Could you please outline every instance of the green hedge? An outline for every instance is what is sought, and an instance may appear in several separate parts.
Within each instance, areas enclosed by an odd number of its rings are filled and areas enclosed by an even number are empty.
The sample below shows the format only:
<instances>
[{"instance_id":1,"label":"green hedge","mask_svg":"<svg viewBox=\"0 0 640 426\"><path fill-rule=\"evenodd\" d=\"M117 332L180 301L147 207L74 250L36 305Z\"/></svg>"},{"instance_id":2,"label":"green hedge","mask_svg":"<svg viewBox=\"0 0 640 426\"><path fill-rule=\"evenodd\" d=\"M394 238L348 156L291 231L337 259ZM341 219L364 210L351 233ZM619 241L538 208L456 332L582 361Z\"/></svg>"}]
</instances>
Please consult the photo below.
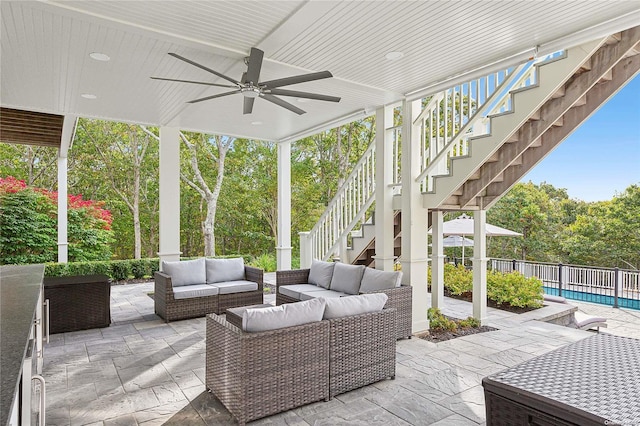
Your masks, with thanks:
<instances>
[{"instance_id":1,"label":"green hedge","mask_svg":"<svg viewBox=\"0 0 640 426\"><path fill-rule=\"evenodd\" d=\"M159 270L159 258L145 258L143 259L101 261L72 262L68 263L47 263L45 266L45 276L52 277L82 275L96 275L94 274L106 275L113 281L122 281L130 279L135 279L152 278L155 272ZM242 257L247 265L254 259L248 255L232 255L230 256L216 256L216 258L229 258ZM181 258L181 260L188 260L195 259L198 257L191 257L187 258Z\"/></svg>"}]
</instances>

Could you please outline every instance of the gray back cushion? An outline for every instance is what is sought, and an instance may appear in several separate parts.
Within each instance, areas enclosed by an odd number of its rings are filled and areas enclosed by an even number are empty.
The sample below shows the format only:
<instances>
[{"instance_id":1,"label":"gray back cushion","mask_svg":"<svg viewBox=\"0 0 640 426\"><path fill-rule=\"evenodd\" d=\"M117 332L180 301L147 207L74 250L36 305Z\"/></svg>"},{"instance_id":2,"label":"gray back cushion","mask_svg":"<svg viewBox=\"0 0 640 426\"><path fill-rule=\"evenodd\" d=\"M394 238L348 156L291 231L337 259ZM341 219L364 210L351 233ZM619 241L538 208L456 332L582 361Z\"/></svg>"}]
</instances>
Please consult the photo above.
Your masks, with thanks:
<instances>
[{"instance_id":1,"label":"gray back cushion","mask_svg":"<svg viewBox=\"0 0 640 426\"><path fill-rule=\"evenodd\" d=\"M326 306L323 317L325 319L330 319L381 311L387 302L388 296L383 293L376 293L372 294L368 294L336 298L326 299Z\"/></svg>"},{"instance_id":2,"label":"gray back cushion","mask_svg":"<svg viewBox=\"0 0 640 426\"><path fill-rule=\"evenodd\" d=\"M327 289L329 290L333 274L335 263L331 262L326 262L313 259L311 266L308 279L308 283Z\"/></svg>"},{"instance_id":3,"label":"gray back cushion","mask_svg":"<svg viewBox=\"0 0 640 426\"><path fill-rule=\"evenodd\" d=\"M266 308L247 309L243 314L242 330L250 332L258 332L272 330L305 324L313 322L321 321L324 313L326 304L325 299L319 298L315 298L307 301L292 303Z\"/></svg>"},{"instance_id":4,"label":"gray back cushion","mask_svg":"<svg viewBox=\"0 0 640 426\"><path fill-rule=\"evenodd\" d=\"M176 287L181 286L206 283L206 278L205 259L203 258L193 260L169 262L163 260L162 267L162 271L171 277L172 286Z\"/></svg>"},{"instance_id":5,"label":"gray back cushion","mask_svg":"<svg viewBox=\"0 0 640 426\"><path fill-rule=\"evenodd\" d=\"M380 290L385 290L400 286L402 275L402 271L382 271L371 268L366 268L364 272L360 289L360 293L368 293Z\"/></svg>"},{"instance_id":6,"label":"gray back cushion","mask_svg":"<svg viewBox=\"0 0 640 426\"><path fill-rule=\"evenodd\" d=\"M241 256L240 258L222 259L206 259L206 283L214 283L232 281L245 280L245 275L244 260Z\"/></svg>"},{"instance_id":7,"label":"gray back cushion","mask_svg":"<svg viewBox=\"0 0 640 426\"><path fill-rule=\"evenodd\" d=\"M365 268L363 265L352 265L341 263L335 263L330 289L336 291L341 291L345 293L354 295L359 293L360 284Z\"/></svg>"}]
</instances>

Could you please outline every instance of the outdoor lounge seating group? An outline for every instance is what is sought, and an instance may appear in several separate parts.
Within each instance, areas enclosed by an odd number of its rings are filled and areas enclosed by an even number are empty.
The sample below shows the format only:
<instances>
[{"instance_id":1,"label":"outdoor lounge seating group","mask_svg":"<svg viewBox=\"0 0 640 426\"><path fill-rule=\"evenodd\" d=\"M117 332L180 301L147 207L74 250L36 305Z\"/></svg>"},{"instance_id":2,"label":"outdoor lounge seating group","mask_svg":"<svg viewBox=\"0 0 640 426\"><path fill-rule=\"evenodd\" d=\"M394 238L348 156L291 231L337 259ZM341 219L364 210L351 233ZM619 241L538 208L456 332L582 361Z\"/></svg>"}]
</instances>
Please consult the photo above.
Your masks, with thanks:
<instances>
[{"instance_id":1,"label":"outdoor lounge seating group","mask_svg":"<svg viewBox=\"0 0 640 426\"><path fill-rule=\"evenodd\" d=\"M411 337L412 287L401 285L402 272L381 271L360 266L314 260L309 269L276 272L276 306L263 305L263 270L244 265L243 259L202 259L177 262L163 262L162 272L155 273L155 311L166 321L206 316L206 386L241 424L316 401L327 400L336 395L388 378L395 378L396 339Z\"/></svg>"}]
</instances>

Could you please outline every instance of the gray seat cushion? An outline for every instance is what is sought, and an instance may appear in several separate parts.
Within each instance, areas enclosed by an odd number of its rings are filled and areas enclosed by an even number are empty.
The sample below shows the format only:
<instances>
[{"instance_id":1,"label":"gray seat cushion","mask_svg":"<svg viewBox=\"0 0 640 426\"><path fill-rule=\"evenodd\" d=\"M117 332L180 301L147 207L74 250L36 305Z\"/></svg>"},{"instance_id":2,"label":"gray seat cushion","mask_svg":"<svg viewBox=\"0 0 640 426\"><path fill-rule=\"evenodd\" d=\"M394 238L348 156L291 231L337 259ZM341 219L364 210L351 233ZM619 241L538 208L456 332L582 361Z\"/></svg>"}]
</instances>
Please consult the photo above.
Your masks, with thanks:
<instances>
[{"instance_id":1,"label":"gray seat cushion","mask_svg":"<svg viewBox=\"0 0 640 426\"><path fill-rule=\"evenodd\" d=\"M243 280L236 280L238 281L219 282L211 285L219 289L219 294L226 294L243 292L250 291L254 291L258 289L258 285L256 282Z\"/></svg>"},{"instance_id":2,"label":"gray seat cushion","mask_svg":"<svg viewBox=\"0 0 640 426\"><path fill-rule=\"evenodd\" d=\"M368 293L380 290L385 290L394 288L400 286L402 277L402 271L383 271L370 268L365 268L361 283L360 290L361 293Z\"/></svg>"},{"instance_id":3,"label":"gray seat cushion","mask_svg":"<svg viewBox=\"0 0 640 426\"><path fill-rule=\"evenodd\" d=\"M361 265L352 265L341 263L336 263L334 269L330 287L331 290L340 291L345 293L354 295L358 294L365 267Z\"/></svg>"},{"instance_id":4,"label":"gray seat cushion","mask_svg":"<svg viewBox=\"0 0 640 426\"><path fill-rule=\"evenodd\" d=\"M319 289L321 290L312 291L306 292L308 291L300 291L300 300L309 300L313 298L319 298L317 297L328 298L335 298L344 296L348 295L345 293L331 290Z\"/></svg>"},{"instance_id":5,"label":"gray seat cushion","mask_svg":"<svg viewBox=\"0 0 640 426\"><path fill-rule=\"evenodd\" d=\"M337 299L327 299L325 311L323 317L325 319L330 319L381 311L388 300L388 296L383 293L375 293L371 294L366 294L355 296L349 296Z\"/></svg>"},{"instance_id":6,"label":"gray seat cushion","mask_svg":"<svg viewBox=\"0 0 640 426\"><path fill-rule=\"evenodd\" d=\"M186 285L201 284L206 283L206 276L205 259L203 258L193 260L169 262L165 261L162 262L162 271L171 277L172 286L177 287Z\"/></svg>"},{"instance_id":7,"label":"gray seat cushion","mask_svg":"<svg viewBox=\"0 0 640 426\"><path fill-rule=\"evenodd\" d=\"M219 289L211 285L205 284L196 284L192 285L188 285L184 286L174 287L173 291L175 299L185 299L189 298L200 297L213 296L219 294Z\"/></svg>"},{"instance_id":8,"label":"gray seat cushion","mask_svg":"<svg viewBox=\"0 0 640 426\"><path fill-rule=\"evenodd\" d=\"M324 313L326 303L324 299L314 299L308 301L284 304L283 305L266 308L248 309L243 313L242 326L243 330L249 332L258 332L277 329L305 324L313 322L321 321Z\"/></svg>"},{"instance_id":9,"label":"gray seat cushion","mask_svg":"<svg viewBox=\"0 0 640 426\"><path fill-rule=\"evenodd\" d=\"M314 259L311 265L308 280L309 284L316 285L325 289L329 289L330 287L332 277L335 263L331 262L327 262L321 261Z\"/></svg>"},{"instance_id":10,"label":"gray seat cushion","mask_svg":"<svg viewBox=\"0 0 640 426\"><path fill-rule=\"evenodd\" d=\"M245 272L244 261L242 257L238 258L222 259L205 259L206 271L206 282L211 284L212 283L224 282L241 280L245 280Z\"/></svg>"},{"instance_id":11,"label":"gray seat cushion","mask_svg":"<svg viewBox=\"0 0 640 426\"><path fill-rule=\"evenodd\" d=\"M294 284L292 285L279 286L279 293L284 295L290 297L300 300L301 299L300 292L304 291L306 292L319 291L324 290L317 286L310 284Z\"/></svg>"}]
</instances>

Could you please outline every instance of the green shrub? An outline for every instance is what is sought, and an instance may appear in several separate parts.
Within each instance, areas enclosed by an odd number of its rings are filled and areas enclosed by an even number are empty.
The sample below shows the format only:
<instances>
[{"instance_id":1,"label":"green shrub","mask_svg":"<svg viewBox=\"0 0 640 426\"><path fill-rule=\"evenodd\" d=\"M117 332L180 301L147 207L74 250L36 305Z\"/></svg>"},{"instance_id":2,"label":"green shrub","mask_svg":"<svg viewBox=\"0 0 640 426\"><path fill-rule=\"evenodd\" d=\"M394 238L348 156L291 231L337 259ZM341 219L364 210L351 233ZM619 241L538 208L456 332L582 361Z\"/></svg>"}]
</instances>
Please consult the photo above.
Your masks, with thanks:
<instances>
[{"instance_id":1,"label":"green shrub","mask_svg":"<svg viewBox=\"0 0 640 426\"><path fill-rule=\"evenodd\" d=\"M445 264L444 273L444 285L453 295L460 295L464 293L472 292L473 286L473 275L471 271L466 269L463 265L458 265L457 267L451 264Z\"/></svg>"},{"instance_id":2,"label":"green shrub","mask_svg":"<svg viewBox=\"0 0 640 426\"><path fill-rule=\"evenodd\" d=\"M431 330L444 330L454 332L457 330L457 326L456 322L447 318L442 314L438 308L429 308L427 312Z\"/></svg>"},{"instance_id":3,"label":"green shrub","mask_svg":"<svg viewBox=\"0 0 640 426\"><path fill-rule=\"evenodd\" d=\"M263 269L266 272L272 272L276 271L277 267L277 260L275 256L271 254L263 254L252 260L249 264L252 266Z\"/></svg>"},{"instance_id":4,"label":"green shrub","mask_svg":"<svg viewBox=\"0 0 640 426\"><path fill-rule=\"evenodd\" d=\"M123 281L129 278L132 274L130 260L117 260L111 262L111 278L117 281Z\"/></svg>"},{"instance_id":5,"label":"green shrub","mask_svg":"<svg viewBox=\"0 0 640 426\"><path fill-rule=\"evenodd\" d=\"M458 321L458 326L461 328L465 329L472 328L476 328L481 326L481 322L477 319L472 317L467 317L466 319Z\"/></svg>"},{"instance_id":6,"label":"green shrub","mask_svg":"<svg viewBox=\"0 0 640 426\"><path fill-rule=\"evenodd\" d=\"M151 275L151 269L147 259L134 259L129 261L130 263L131 273L134 279L140 279Z\"/></svg>"},{"instance_id":7,"label":"green shrub","mask_svg":"<svg viewBox=\"0 0 640 426\"><path fill-rule=\"evenodd\" d=\"M543 293L542 282L536 277L527 278L517 271L505 273L494 271L488 271L487 276L487 294L488 298L499 304L508 304L515 307L527 307L536 308L542 306L543 298Z\"/></svg>"}]
</instances>

